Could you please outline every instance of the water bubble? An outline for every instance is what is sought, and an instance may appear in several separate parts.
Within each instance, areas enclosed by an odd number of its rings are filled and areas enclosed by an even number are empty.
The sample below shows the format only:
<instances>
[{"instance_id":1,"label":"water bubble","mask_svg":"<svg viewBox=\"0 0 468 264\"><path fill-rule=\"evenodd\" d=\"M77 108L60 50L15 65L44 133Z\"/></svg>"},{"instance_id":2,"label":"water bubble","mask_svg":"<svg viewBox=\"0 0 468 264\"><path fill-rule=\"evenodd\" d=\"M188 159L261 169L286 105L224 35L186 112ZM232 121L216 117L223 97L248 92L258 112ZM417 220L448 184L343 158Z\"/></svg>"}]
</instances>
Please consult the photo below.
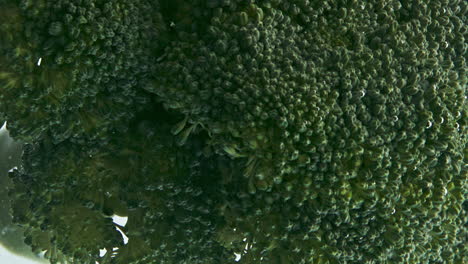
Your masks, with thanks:
<instances>
[{"instance_id":1,"label":"water bubble","mask_svg":"<svg viewBox=\"0 0 468 264\"><path fill-rule=\"evenodd\" d=\"M360 98L362 98L366 95L366 91L364 90L360 91L361 95L360 94Z\"/></svg>"},{"instance_id":2,"label":"water bubble","mask_svg":"<svg viewBox=\"0 0 468 264\"><path fill-rule=\"evenodd\" d=\"M246 243L244 250L247 251L249 248L249 243Z\"/></svg>"},{"instance_id":3,"label":"water bubble","mask_svg":"<svg viewBox=\"0 0 468 264\"><path fill-rule=\"evenodd\" d=\"M428 129L432 127L432 122L428 120L426 127L426 129Z\"/></svg>"}]
</instances>

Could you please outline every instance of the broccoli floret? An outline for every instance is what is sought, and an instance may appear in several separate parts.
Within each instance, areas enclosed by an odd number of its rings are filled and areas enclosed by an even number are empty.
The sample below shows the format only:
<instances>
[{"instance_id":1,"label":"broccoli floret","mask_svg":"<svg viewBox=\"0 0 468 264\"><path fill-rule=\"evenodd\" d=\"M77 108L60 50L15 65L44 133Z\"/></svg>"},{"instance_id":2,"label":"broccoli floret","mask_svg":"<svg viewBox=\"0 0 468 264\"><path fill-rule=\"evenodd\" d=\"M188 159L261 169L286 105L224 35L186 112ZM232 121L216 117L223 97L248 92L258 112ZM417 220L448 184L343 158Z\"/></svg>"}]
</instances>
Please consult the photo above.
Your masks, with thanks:
<instances>
[{"instance_id":1,"label":"broccoli floret","mask_svg":"<svg viewBox=\"0 0 468 264\"><path fill-rule=\"evenodd\" d=\"M463 149L466 145L465 117L466 113L466 44L464 40L467 25L462 21L467 3L446 4L442 2L418 3L406 7L398 1L380 1L365 3L350 1L254 1L244 4L230 1L230 5L212 7L205 32L182 29L172 39L158 68L155 85L150 87L162 100L166 107L186 114L193 122L203 124L212 134L215 144L233 158L246 157L245 175L250 181L248 186L256 201L266 193L281 193L282 200L289 201L311 219L320 219L318 224L310 220L292 221L309 243L279 242L277 248L289 248L288 258L299 257L292 263L298 263L312 249L310 259L316 261L367 261L371 259L418 262L435 262L455 256L462 238L453 227L462 225L463 221L459 216L461 204L466 197L461 189L466 183ZM257 238L269 233L260 227L255 237L263 242L280 238ZM260 249L256 263L273 261ZM426 235L438 228L449 240ZM306 236L307 225L319 225L319 229ZM284 257L284 252L274 249L272 255ZM260 205L259 218L266 217ZM456 186L454 193L449 193L450 186Z\"/></svg>"},{"instance_id":2,"label":"broccoli floret","mask_svg":"<svg viewBox=\"0 0 468 264\"><path fill-rule=\"evenodd\" d=\"M40 138L45 134L50 134L54 142L59 142L70 138L75 141L93 138L98 143L107 132L125 130L126 124L134 114L148 106L150 96L138 87L147 85L149 73L153 73L152 68L154 57L159 49L159 39L164 29L157 1L138 0L134 1L83 1L79 0L41 1L16 1L4 0L1 5L0 70L0 113L9 123L9 131L15 138L30 142Z\"/></svg>"},{"instance_id":3,"label":"broccoli floret","mask_svg":"<svg viewBox=\"0 0 468 264\"><path fill-rule=\"evenodd\" d=\"M241 255L239 263L465 263L468 183L467 162L467 94L466 39L468 5L466 1L332 0L209 0L111 1L105 3L92 0L20 2L4 0L1 6L10 11L1 17L0 56L0 112L12 122L13 137L28 141L22 166L10 175L14 183L11 193L14 221L27 228L26 241L39 251L47 250L50 260L114 263L234 263L234 253ZM110 218L111 214L128 215L128 226L118 227L129 236L129 243L124 245ZM40 96L49 87L67 87L68 94L55 104ZM113 68L120 59L131 64L130 71ZM5 99L19 97L19 102L7 105ZM100 248L107 248L108 254L99 258ZM43 58L40 67L29 59ZM88 78L88 71L97 70Z\"/></svg>"},{"instance_id":4,"label":"broccoli floret","mask_svg":"<svg viewBox=\"0 0 468 264\"><path fill-rule=\"evenodd\" d=\"M4 126L0 130L0 226L1 230L0 235L0 242L3 247L16 254L32 258L38 261L38 257L31 252L31 248L24 244L22 237L23 229L12 223L12 219L9 213L10 207L8 193L8 189L12 184L8 177L8 171L16 166L20 166L21 154L21 144L12 140Z\"/></svg>"},{"instance_id":5,"label":"broccoli floret","mask_svg":"<svg viewBox=\"0 0 468 264\"><path fill-rule=\"evenodd\" d=\"M25 227L25 240L36 252L47 251L46 255L54 264L73 260L82 263L93 263L97 260L103 263L219 263L233 253L215 242L214 234L222 222L222 216L216 213L222 194L218 193L219 171L220 164L232 162L221 157L208 159L210 154L204 150L204 135L192 136L192 140L181 147L177 146L177 141L170 132L176 122L167 120L169 115L165 114L161 119L145 119L135 120L127 133L115 135L105 148L87 149L88 145L81 145L67 141L56 144L46 140L32 144L26 144L23 156L23 166L11 172L10 176L15 185L10 191L13 199L12 206L14 221ZM114 214L128 216L128 224L124 227L113 224L111 217ZM129 239L125 245L116 227L124 232ZM107 253L99 258L100 249L106 249Z\"/></svg>"}]
</instances>

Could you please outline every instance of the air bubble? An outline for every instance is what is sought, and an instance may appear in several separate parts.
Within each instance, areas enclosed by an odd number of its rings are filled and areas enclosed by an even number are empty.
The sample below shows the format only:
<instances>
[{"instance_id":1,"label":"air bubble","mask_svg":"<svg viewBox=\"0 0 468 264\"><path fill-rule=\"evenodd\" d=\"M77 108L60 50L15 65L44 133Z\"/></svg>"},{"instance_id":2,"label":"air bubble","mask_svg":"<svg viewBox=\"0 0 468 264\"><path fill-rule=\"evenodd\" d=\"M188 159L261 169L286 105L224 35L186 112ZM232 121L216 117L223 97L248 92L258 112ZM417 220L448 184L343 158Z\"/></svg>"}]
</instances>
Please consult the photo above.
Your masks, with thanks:
<instances>
[{"instance_id":1,"label":"air bubble","mask_svg":"<svg viewBox=\"0 0 468 264\"><path fill-rule=\"evenodd\" d=\"M426 129L428 129L432 127L432 122L430 121L428 121L426 127Z\"/></svg>"},{"instance_id":2,"label":"air bubble","mask_svg":"<svg viewBox=\"0 0 468 264\"><path fill-rule=\"evenodd\" d=\"M364 90L363 90L359 93L361 93L360 98L362 98L366 95L366 91Z\"/></svg>"}]
</instances>

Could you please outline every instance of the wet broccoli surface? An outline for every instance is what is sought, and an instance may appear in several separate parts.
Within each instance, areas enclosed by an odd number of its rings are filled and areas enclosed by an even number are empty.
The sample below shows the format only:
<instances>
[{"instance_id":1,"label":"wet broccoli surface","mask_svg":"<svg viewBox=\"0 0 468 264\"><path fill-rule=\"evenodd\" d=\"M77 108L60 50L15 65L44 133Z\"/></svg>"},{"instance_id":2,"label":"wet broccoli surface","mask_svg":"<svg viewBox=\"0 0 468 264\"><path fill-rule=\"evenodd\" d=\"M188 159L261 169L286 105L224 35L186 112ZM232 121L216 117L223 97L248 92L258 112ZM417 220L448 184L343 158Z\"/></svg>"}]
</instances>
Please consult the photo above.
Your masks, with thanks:
<instances>
[{"instance_id":1,"label":"wet broccoli surface","mask_svg":"<svg viewBox=\"0 0 468 264\"><path fill-rule=\"evenodd\" d=\"M9 189L13 220L25 229L25 242L55 263L308 263L462 263L466 262L467 184L467 20L468 3L456 0L411 1L299 0L173 0L104 1L92 0L54 1L26 1L0 0L0 113L15 139L25 143L22 166L10 173L13 186ZM112 214L129 216L125 228L112 222ZM125 245L118 229L130 238ZM103 247L108 251L103 257L99 253Z\"/></svg>"}]
</instances>

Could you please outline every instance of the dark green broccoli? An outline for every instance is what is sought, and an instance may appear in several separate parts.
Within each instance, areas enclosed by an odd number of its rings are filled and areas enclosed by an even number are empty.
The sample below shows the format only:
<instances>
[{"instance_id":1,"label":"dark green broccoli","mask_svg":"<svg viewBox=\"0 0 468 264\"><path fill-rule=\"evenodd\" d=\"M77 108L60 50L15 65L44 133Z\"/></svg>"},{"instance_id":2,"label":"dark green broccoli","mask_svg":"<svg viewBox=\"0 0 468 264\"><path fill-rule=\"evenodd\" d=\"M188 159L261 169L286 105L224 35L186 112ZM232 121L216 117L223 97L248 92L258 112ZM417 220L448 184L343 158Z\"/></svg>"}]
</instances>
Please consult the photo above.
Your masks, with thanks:
<instances>
[{"instance_id":1,"label":"dark green broccoli","mask_svg":"<svg viewBox=\"0 0 468 264\"><path fill-rule=\"evenodd\" d=\"M205 135L193 136L191 141L179 148L170 131L176 122L168 120L169 114L164 113L161 118L148 120L141 116L131 124L128 132L113 136L105 148L89 150L84 146L65 141L55 145L48 140L25 145L22 168L11 173L14 186L11 191L13 220L25 227L25 240L36 252L47 251L46 256L54 263L77 260L81 263L93 263L96 259L102 263L154 263L172 263L220 263L234 253L217 243L214 235L223 222L222 216L215 214L223 194L217 189L220 179L219 167L224 163L229 164L230 160L222 157L214 158L201 148ZM111 218L114 214L128 216L128 224L124 227L114 224ZM128 236L128 244L124 244L117 227ZM104 248L108 254L99 258L99 251ZM156 114L161 110L153 110L152 115Z\"/></svg>"},{"instance_id":2,"label":"dark green broccoli","mask_svg":"<svg viewBox=\"0 0 468 264\"><path fill-rule=\"evenodd\" d=\"M158 39L164 30L157 1L147 1L143 0L129 1L61 0L57 1L9 0L1 0L2 8L0 22L0 84L2 88L0 95L0 117L9 121L9 132L16 138L30 143L48 133L56 143L68 139L75 141L84 139L102 141L103 136L112 131L124 131L126 122L132 118L134 114L148 106L150 96L139 88L148 82L148 75L153 72L153 56L160 48Z\"/></svg>"},{"instance_id":3,"label":"dark green broccoli","mask_svg":"<svg viewBox=\"0 0 468 264\"><path fill-rule=\"evenodd\" d=\"M271 263L273 256L285 256L283 249L289 248L288 258L293 263L300 263L309 254L308 261L363 262L372 260L400 262L429 262L452 261L462 254L464 233L460 230L467 217L460 208L466 197L466 161L463 152L466 147L466 20L467 3L456 1L450 3L441 1L402 3L398 1L268 1L231 1L225 6L218 1L218 5L206 6L207 27L194 29L183 27L173 36L157 69L155 84L150 90L160 97L167 108L186 114L194 124L200 123L211 133L214 144L233 158L246 157L245 175L249 181L249 190L259 207L246 216L253 229L262 221L253 237L261 241L275 244L270 254L263 244L248 252L256 254L255 263ZM291 221L298 235L281 242L281 229L285 224L279 222L272 236L260 239L271 225L259 199L269 193L280 193L280 200L289 201L303 218ZM269 210L277 207L273 214L277 216L285 205L275 200ZM293 239L310 241L299 243Z\"/></svg>"},{"instance_id":4,"label":"dark green broccoli","mask_svg":"<svg viewBox=\"0 0 468 264\"><path fill-rule=\"evenodd\" d=\"M20 166L21 156L21 144L12 140L7 130L3 128L0 129L0 242L1 246L18 255L22 255L36 260L40 259L31 252L31 248L24 244L22 236L24 230L12 222L12 216L9 214L10 206L8 194L8 189L11 185L11 182L8 177L8 171L17 166Z\"/></svg>"},{"instance_id":5,"label":"dark green broccoli","mask_svg":"<svg viewBox=\"0 0 468 264\"><path fill-rule=\"evenodd\" d=\"M465 263L468 215L467 128L467 1L454 0L410 1L388 0L189 0L89 1L3 1L0 33L0 111L9 122L15 138L27 141L22 166L10 174L14 184L11 190L13 220L26 228L26 242L38 251L46 251L51 262L110 263L231 263L239 253L238 263L300 264L324 263ZM112 214L129 216L129 224L122 228L112 223ZM49 87L62 94L65 88L69 92L60 102L46 95ZM128 234L129 244L123 244L116 227ZM104 247L108 253L101 258L98 251ZM105 51L102 58L99 52L91 56L87 51ZM119 67L127 61L131 68ZM34 65L41 58L41 66Z\"/></svg>"}]
</instances>

